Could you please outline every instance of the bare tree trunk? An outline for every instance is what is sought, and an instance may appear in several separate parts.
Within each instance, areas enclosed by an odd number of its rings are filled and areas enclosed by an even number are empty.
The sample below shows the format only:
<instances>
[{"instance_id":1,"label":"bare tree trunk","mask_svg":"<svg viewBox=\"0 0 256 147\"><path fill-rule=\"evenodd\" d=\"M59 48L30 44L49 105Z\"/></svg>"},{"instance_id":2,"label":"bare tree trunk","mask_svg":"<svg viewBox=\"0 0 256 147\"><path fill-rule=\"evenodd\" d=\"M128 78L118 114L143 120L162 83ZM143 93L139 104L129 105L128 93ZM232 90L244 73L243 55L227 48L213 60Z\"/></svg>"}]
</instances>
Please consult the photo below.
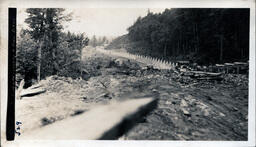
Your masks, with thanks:
<instances>
[{"instance_id":1,"label":"bare tree trunk","mask_svg":"<svg viewBox=\"0 0 256 147\"><path fill-rule=\"evenodd\" d=\"M51 31L49 31L48 37L49 37L47 41L50 51L51 55L51 59L52 65L50 65L51 68L49 69L53 70L51 72L52 75L56 75L57 73L57 68L58 64L57 66L56 55L56 49L54 45L53 44L53 36Z\"/></svg>"},{"instance_id":2,"label":"bare tree trunk","mask_svg":"<svg viewBox=\"0 0 256 147\"><path fill-rule=\"evenodd\" d=\"M166 51L167 53L167 48L166 50L167 46L165 42L164 51L164 57L166 57L166 53L167 55Z\"/></svg>"},{"instance_id":3,"label":"bare tree trunk","mask_svg":"<svg viewBox=\"0 0 256 147\"><path fill-rule=\"evenodd\" d=\"M200 47L199 40L199 36L198 29L198 25L196 23L196 29L197 41L197 52L199 52L199 45Z\"/></svg>"},{"instance_id":4,"label":"bare tree trunk","mask_svg":"<svg viewBox=\"0 0 256 147\"><path fill-rule=\"evenodd\" d=\"M179 54L180 46L180 41L179 39L177 43L178 45L177 50L176 54L177 52L176 56L180 55Z\"/></svg>"},{"instance_id":5,"label":"bare tree trunk","mask_svg":"<svg viewBox=\"0 0 256 147\"><path fill-rule=\"evenodd\" d=\"M220 61L222 64L223 60L223 35L220 35Z\"/></svg>"},{"instance_id":6,"label":"bare tree trunk","mask_svg":"<svg viewBox=\"0 0 256 147\"><path fill-rule=\"evenodd\" d=\"M41 53L43 42L43 40L42 40L38 49L38 59L37 72L37 80L39 83L41 76ZM39 44L39 41L38 42Z\"/></svg>"},{"instance_id":7,"label":"bare tree trunk","mask_svg":"<svg viewBox=\"0 0 256 147\"><path fill-rule=\"evenodd\" d=\"M195 42L196 42L194 46L195 48L195 50L196 54L199 50L199 35L198 30L198 26L195 22L194 26L194 30L193 28Z\"/></svg>"},{"instance_id":8,"label":"bare tree trunk","mask_svg":"<svg viewBox=\"0 0 256 147\"><path fill-rule=\"evenodd\" d=\"M38 45L40 43L40 44L38 50L38 58L37 73L37 81L39 82L41 79L41 58L42 52L41 54L42 50L42 47L45 40L45 31L42 39L41 42L40 42L40 38L38 41ZM43 24L42 22L40 30L42 31L43 25ZM42 16L45 17L45 13L43 12Z\"/></svg>"},{"instance_id":9,"label":"bare tree trunk","mask_svg":"<svg viewBox=\"0 0 256 147\"><path fill-rule=\"evenodd\" d=\"M185 47L185 42L184 40L182 45L183 53L183 58L186 54Z\"/></svg>"},{"instance_id":10,"label":"bare tree trunk","mask_svg":"<svg viewBox=\"0 0 256 147\"><path fill-rule=\"evenodd\" d=\"M80 41L80 48L81 46L80 53L80 77L82 80L82 51L83 47L82 49L82 43Z\"/></svg>"},{"instance_id":11,"label":"bare tree trunk","mask_svg":"<svg viewBox=\"0 0 256 147\"><path fill-rule=\"evenodd\" d=\"M244 57L244 51L242 47L241 49L241 59L245 58Z\"/></svg>"}]
</instances>

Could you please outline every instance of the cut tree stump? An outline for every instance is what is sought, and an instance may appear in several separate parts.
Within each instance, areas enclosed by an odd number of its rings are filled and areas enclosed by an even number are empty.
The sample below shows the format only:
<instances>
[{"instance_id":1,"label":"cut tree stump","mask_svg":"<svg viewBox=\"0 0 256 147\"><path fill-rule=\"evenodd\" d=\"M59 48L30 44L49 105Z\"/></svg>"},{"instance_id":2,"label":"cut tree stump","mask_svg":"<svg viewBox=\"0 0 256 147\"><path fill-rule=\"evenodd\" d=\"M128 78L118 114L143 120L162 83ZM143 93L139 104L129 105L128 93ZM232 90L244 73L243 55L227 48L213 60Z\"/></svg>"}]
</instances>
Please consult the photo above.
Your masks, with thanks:
<instances>
[{"instance_id":1,"label":"cut tree stump","mask_svg":"<svg viewBox=\"0 0 256 147\"><path fill-rule=\"evenodd\" d=\"M16 92L16 96L15 94L16 99L21 99L21 93L23 89L25 82L23 78L20 83L17 91Z\"/></svg>"},{"instance_id":2,"label":"cut tree stump","mask_svg":"<svg viewBox=\"0 0 256 147\"><path fill-rule=\"evenodd\" d=\"M116 139L122 135L130 129L146 115L151 111L157 106L157 99L151 98L142 98L138 99L132 99L121 102L117 102L106 105L100 106L84 113L79 115L74 116L48 125L38 129L31 132L26 132L15 138L19 140L34 139L41 139L39 140L48 139L74 139L93 140L97 139L102 140L107 140Z\"/></svg>"}]
</instances>

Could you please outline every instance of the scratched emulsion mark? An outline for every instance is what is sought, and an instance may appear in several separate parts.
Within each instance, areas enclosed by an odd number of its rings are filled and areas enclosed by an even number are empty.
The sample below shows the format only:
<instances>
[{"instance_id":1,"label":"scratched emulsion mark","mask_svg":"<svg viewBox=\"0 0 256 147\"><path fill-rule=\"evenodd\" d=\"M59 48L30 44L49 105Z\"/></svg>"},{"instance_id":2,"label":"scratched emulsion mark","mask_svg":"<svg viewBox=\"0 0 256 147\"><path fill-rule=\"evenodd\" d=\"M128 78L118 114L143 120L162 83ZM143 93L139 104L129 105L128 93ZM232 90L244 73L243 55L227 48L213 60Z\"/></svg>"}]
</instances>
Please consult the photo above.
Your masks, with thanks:
<instances>
[{"instance_id":1,"label":"scratched emulsion mark","mask_svg":"<svg viewBox=\"0 0 256 147\"><path fill-rule=\"evenodd\" d=\"M20 131L21 127L19 127L23 124L21 123L22 122L16 121L16 127L15 132L19 137L21 135Z\"/></svg>"}]
</instances>

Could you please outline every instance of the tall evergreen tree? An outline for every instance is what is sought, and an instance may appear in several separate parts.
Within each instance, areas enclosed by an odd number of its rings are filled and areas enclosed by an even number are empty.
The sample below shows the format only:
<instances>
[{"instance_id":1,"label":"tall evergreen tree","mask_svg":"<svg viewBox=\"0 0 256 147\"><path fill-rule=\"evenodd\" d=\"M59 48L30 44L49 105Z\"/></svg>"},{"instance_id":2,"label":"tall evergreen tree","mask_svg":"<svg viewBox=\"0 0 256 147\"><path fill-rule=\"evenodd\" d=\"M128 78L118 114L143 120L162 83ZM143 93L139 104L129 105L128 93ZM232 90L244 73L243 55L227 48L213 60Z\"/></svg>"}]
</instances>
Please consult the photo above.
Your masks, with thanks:
<instances>
[{"instance_id":1,"label":"tall evergreen tree","mask_svg":"<svg viewBox=\"0 0 256 147\"><path fill-rule=\"evenodd\" d=\"M56 74L56 73L58 69L58 64L56 58L57 50L57 45L59 37L59 34L63 26L61 25L62 21L68 21L72 18L71 17L70 15L66 15L63 13L65 9L57 8L30 8L25 10L28 14L28 18L24 21L29 25L29 31L28 31L34 40L39 44L38 49L38 55L37 76L37 80L41 80L41 73L42 55L49 58L50 59L46 62L52 61L53 64L46 64L45 69L52 72L51 74Z\"/></svg>"}]
</instances>

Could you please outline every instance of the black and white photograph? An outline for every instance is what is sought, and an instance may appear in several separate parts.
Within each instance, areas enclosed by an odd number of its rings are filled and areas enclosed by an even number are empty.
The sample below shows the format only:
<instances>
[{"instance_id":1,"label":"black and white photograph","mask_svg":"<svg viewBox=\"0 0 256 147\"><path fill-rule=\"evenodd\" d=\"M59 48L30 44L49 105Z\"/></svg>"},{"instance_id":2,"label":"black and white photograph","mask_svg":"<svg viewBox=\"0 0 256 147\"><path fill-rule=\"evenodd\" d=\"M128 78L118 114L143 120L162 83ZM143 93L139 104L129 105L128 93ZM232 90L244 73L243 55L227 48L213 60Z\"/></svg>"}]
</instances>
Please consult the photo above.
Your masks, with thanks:
<instances>
[{"instance_id":1,"label":"black and white photograph","mask_svg":"<svg viewBox=\"0 0 256 147\"><path fill-rule=\"evenodd\" d=\"M52 6L48 7L8 7L5 22L8 26L6 42L9 48L1 48L1 57L8 52L1 62L1 67L6 66L1 72L1 146L30 146L22 143L33 140L49 141L90 140L135 141L167 141L190 142L194 143L198 141L215 142L231 142L237 146L242 145L251 146L255 145L255 115L255 87L255 43L251 36L255 35L255 22L250 22L256 7L243 7L187 7L166 5L161 7L150 7L146 5L143 7L67 7Z\"/></svg>"}]
</instances>

